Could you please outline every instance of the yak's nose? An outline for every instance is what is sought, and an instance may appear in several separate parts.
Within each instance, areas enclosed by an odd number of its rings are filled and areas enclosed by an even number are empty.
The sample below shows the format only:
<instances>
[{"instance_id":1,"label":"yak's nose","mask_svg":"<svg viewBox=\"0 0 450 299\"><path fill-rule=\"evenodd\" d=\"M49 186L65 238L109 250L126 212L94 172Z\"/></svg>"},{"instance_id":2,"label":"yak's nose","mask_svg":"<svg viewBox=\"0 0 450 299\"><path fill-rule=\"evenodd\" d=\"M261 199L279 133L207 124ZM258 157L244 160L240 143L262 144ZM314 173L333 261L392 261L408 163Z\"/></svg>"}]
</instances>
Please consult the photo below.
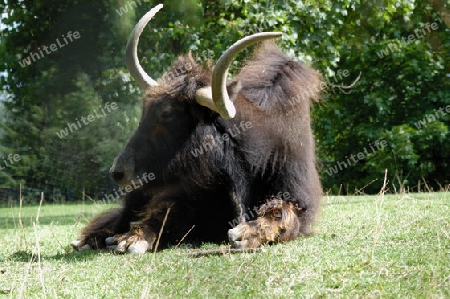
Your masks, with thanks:
<instances>
[{"instance_id":1,"label":"yak's nose","mask_svg":"<svg viewBox=\"0 0 450 299\"><path fill-rule=\"evenodd\" d=\"M120 184L123 179L124 179L125 175L126 174L122 171L115 171L114 167L113 166L110 170L109 177L110 175L111 180L115 181L116 183Z\"/></svg>"},{"instance_id":2,"label":"yak's nose","mask_svg":"<svg viewBox=\"0 0 450 299\"><path fill-rule=\"evenodd\" d=\"M129 150L128 150L123 153L119 154L114 161L112 167L110 168L109 175L111 179L119 185L128 185L130 184L135 171L135 161Z\"/></svg>"}]
</instances>

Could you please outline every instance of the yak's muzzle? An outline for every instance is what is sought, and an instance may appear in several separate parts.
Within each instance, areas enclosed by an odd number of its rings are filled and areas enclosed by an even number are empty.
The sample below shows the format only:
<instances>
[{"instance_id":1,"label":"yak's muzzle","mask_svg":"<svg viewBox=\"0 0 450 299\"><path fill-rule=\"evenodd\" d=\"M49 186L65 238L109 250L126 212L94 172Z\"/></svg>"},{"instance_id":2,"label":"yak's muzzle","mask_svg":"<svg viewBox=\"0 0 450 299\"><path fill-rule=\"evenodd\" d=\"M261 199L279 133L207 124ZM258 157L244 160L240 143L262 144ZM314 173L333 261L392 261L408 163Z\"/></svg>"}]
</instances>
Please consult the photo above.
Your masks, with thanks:
<instances>
[{"instance_id":1,"label":"yak's muzzle","mask_svg":"<svg viewBox=\"0 0 450 299\"><path fill-rule=\"evenodd\" d=\"M124 151L117 156L114 161L109 173L111 179L119 185L123 187L131 184L135 173L135 161L132 154L128 151L126 152Z\"/></svg>"}]
</instances>

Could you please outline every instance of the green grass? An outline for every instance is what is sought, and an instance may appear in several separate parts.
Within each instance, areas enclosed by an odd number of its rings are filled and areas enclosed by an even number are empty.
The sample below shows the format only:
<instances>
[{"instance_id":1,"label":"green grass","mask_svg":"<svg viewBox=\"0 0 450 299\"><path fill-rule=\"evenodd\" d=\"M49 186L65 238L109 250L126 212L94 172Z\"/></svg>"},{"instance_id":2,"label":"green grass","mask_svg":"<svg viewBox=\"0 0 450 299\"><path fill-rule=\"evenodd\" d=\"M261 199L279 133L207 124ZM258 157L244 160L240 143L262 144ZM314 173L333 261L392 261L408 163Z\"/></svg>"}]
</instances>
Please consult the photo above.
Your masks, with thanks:
<instances>
[{"instance_id":1,"label":"green grass","mask_svg":"<svg viewBox=\"0 0 450 299\"><path fill-rule=\"evenodd\" d=\"M0 208L0 298L196 298L301 298L306 297L343 298L450 298L450 193L421 193L400 195L345 197L325 197L317 234L309 238L301 238L292 242L265 247L262 252L233 255L191 258L188 249L168 249L156 254L136 255L116 255L107 251L73 252L67 244L74 239L90 217L111 206L100 206L76 204L57 205L49 204L42 205L37 223L38 206L25 206L21 212L23 228L19 224L19 206ZM215 248L219 245L205 244L202 248Z\"/></svg>"}]
</instances>

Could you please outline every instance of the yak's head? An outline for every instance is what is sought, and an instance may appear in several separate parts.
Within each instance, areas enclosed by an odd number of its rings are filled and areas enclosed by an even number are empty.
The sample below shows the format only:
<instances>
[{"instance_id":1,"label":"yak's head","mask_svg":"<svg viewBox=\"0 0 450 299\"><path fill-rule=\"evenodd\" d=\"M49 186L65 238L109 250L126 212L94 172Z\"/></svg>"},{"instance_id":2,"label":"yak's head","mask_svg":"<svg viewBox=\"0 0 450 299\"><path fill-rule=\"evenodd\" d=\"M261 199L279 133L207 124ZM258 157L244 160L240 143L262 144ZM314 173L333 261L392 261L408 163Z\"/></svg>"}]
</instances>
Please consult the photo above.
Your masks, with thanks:
<instances>
[{"instance_id":1,"label":"yak's head","mask_svg":"<svg viewBox=\"0 0 450 299\"><path fill-rule=\"evenodd\" d=\"M163 172L177 153L182 153L184 145L201 119L198 114L205 110L220 117L229 119L235 116L236 110L228 95L226 80L229 66L237 54L245 48L262 40L278 37L282 33L259 33L244 38L237 42L224 52L217 62L212 72L197 65L195 61L190 54L182 56L173 64L171 69L158 81L153 80L142 68L137 57L137 49L139 37L144 28L153 16L163 7L161 3L148 12L136 25L127 44L126 61L128 69L139 85L146 90L143 102L143 108L142 117L138 128L124 149L115 159L110 171L110 177L118 184L123 187L129 186L134 188L149 181L155 184L163 183Z\"/></svg>"}]
</instances>

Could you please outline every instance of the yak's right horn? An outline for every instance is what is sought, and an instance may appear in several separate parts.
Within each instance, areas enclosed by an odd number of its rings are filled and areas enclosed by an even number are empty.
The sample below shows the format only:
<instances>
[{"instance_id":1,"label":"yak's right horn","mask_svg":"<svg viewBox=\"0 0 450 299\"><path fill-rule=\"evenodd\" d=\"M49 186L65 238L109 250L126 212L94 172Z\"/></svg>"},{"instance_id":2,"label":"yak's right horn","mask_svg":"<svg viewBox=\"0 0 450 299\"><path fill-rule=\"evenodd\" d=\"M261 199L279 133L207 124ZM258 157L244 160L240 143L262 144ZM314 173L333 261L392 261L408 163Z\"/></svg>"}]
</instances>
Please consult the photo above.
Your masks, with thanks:
<instances>
[{"instance_id":1,"label":"yak's right horn","mask_svg":"<svg viewBox=\"0 0 450 299\"><path fill-rule=\"evenodd\" d=\"M205 87L197 91L197 102L202 105L210 108L218 113L224 118L232 118L236 115L236 110L228 95L226 87L226 81L229 67L238 53L247 47L263 40L276 38L281 36L282 32L262 32L260 33L254 34L241 39L234 44L227 50L224 52L218 60L213 70L211 87Z\"/></svg>"}]
</instances>

